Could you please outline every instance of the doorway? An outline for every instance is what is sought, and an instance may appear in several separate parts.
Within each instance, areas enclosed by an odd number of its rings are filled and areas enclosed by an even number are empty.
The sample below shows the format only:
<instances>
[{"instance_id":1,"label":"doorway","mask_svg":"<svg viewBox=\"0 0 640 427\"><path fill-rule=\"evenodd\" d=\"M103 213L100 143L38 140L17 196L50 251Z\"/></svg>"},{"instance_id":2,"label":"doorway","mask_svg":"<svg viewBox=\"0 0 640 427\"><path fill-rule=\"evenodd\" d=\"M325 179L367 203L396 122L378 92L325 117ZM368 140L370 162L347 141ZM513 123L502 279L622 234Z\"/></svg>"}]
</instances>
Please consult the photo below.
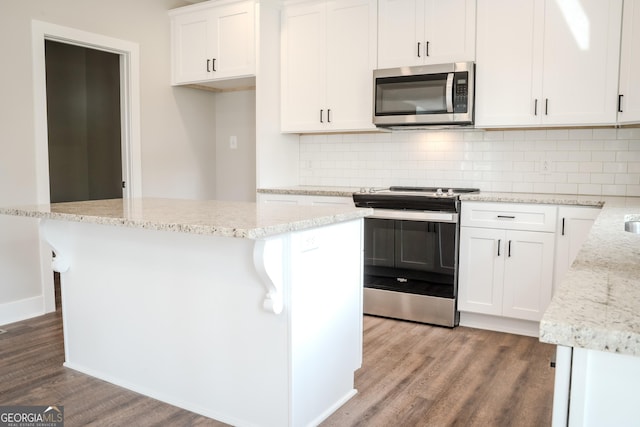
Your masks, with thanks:
<instances>
[{"instance_id":1,"label":"doorway","mask_svg":"<svg viewBox=\"0 0 640 427\"><path fill-rule=\"evenodd\" d=\"M141 185L142 179L141 166L140 119L140 59L138 43L40 21L32 20L32 31L33 75L36 168L36 198L38 204L47 204L55 200L51 193L49 170L49 141L47 117L47 93L45 45L48 40L114 54L118 59L119 81L121 154L119 155L121 168L117 197L129 198L142 196ZM52 260L51 247L44 241L40 243L40 264L44 309L45 314L56 310L54 279L51 266Z\"/></svg>"},{"instance_id":2,"label":"doorway","mask_svg":"<svg viewBox=\"0 0 640 427\"><path fill-rule=\"evenodd\" d=\"M50 199L52 203L61 202L122 198L122 172L120 74L119 55L112 53L45 39L46 84Z\"/></svg>"}]
</instances>

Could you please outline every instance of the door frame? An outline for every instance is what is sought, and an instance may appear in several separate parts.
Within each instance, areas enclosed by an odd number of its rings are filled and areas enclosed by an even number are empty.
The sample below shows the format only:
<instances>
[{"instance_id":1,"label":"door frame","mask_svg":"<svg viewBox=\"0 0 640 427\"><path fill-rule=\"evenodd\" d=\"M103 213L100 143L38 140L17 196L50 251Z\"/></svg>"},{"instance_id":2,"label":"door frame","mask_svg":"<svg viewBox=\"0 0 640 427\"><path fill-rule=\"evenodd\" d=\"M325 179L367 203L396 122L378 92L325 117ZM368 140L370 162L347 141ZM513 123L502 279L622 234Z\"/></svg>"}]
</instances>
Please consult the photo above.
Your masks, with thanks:
<instances>
[{"instance_id":1,"label":"door frame","mask_svg":"<svg viewBox=\"0 0 640 427\"><path fill-rule=\"evenodd\" d=\"M118 54L120 59L121 138L122 150L122 173L126 186L123 190L123 198L141 197L142 193L140 122L139 45L136 43L32 19L32 50L33 72L36 185L37 204L50 204L50 198L46 81L45 39ZM55 301L53 279L51 247L40 239L41 278L45 312L55 311Z\"/></svg>"}]
</instances>

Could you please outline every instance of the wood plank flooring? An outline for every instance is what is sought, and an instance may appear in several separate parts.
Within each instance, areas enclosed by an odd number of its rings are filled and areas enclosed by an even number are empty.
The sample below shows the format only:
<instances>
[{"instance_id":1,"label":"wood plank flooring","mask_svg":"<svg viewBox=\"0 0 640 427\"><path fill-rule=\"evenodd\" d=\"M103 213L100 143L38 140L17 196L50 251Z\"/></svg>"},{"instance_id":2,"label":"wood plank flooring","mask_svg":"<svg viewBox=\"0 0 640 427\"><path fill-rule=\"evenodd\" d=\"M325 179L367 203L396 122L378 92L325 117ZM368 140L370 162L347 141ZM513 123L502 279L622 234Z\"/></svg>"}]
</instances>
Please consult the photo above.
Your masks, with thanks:
<instances>
[{"instance_id":1,"label":"wood plank flooring","mask_svg":"<svg viewBox=\"0 0 640 427\"><path fill-rule=\"evenodd\" d=\"M364 320L364 366L357 371L355 380L358 394L326 420L321 426L541 426L550 425L554 371L548 366L555 347L540 343L536 339L459 327L450 329L366 316ZM0 335L0 405L64 405L66 426L223 426L223 424L110 384L63 367L64 353L60 311L3 327L8 332Z\"/></svg>"}]
</instances>

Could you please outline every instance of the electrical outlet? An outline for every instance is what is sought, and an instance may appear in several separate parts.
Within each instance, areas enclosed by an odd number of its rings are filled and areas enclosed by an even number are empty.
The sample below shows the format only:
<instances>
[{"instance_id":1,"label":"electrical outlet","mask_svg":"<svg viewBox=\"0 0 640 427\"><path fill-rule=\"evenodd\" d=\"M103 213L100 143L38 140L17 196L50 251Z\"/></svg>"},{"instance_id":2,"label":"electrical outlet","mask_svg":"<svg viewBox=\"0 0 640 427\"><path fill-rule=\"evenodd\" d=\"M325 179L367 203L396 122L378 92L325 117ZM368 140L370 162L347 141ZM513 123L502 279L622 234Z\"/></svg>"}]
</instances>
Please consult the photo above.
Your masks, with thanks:
<instances>
[{"instance_id":1,"label":"electrical outlet","mask_svg":"<svg viewBox=\"0 0 640 427\"><path fill-rule=\"evenodd\" d=\"M235 150L238 148L237 136L233 135L235 136L230 136L229 145L230 149Z\"/></svg>"},{"instance_id":2,"label":"electrical outlet","mask_svg":"<svg viewBox=\"0 0 640 427\"><path fill-rule=\"evenodd\" d=\"M548 174L552 172L552 162L549 160L545 159L541 161L540 166L540 172L543 174Z\"/></svg>"}]
</instances>

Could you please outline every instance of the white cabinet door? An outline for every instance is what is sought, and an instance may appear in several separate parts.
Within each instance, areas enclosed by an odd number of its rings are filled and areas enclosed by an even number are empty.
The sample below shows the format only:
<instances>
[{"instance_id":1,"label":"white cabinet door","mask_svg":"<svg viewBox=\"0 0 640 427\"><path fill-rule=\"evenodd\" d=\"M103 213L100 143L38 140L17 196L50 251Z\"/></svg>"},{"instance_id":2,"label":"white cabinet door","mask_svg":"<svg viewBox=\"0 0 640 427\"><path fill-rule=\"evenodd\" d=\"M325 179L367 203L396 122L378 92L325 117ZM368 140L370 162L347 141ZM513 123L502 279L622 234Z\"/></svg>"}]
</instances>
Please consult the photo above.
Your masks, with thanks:
<instances>
[{"instance_id":1,"label":"white cabinet door","mask_svg":"<svg viewBox=\"0 0 640 427\"><path fill-rule=\"evenodd\" d=\"M419 65L424 64L424 0L378 0L379 11L378 20L378 68L388 68L404 66Z\"/></svg>"},{"instance_id":2,"label":"white cabinet door","mask_svg":"<svg viewBox=\"0 0 640 427\"><path fill-rule=\"evenodd\" d=\"M620 76L618 122L623 124L636 123L640 123L640 49L637 48L640 46L640 0L625 0L624 4L622 28L622 39L620 65Z\"/></svg>"},{"instance_id":3,"label":"white cabinet door","mask_svg":"<svg viewBox=\"0 0 640 427\"><path fill-rule=\"evenodd\" d=\"M542 75L542 53L544 0L478 0L477 7L476 107L475 116L476 126L482 127L534 125L540 123L541 111Z\"/></svg>"},{"instance_id":4,"label":"white cabinet door","mask_svg":"<svg viewBox=\"0 0 640 427\"><path fill-rule=\"evenodd\" d=\"M281 59L282 120L281 127L282 132L293 132L316 131L324 129L326 96L326 8L324 4L287 7L283 12Z\"/></svg>"},{"instance_id":5,"label":"white cabinet door","mask_svg":"<svg viewBox=\"0 0 640 427\"><path fill-rule=\"evenodd\" d=\"M212 54L212 78L219 79L247 76L255 74L255 53L254 4L250 2L241 2L214 9L211 20L213 30L212 43L214 47Z\"/></svg>"},{"instance_id":6,"label":"white cabinet door","mask_svg":"<svg viewBox=\"0 0 640 427\"><path fill-rule=\"evenodd\" d=\"M343 0L324 3L303 4L287 7L283 12L282 30L281 131L286 132L326 132L368 130L375 129L372 120L372 72L375 67L376 49L376 20L377 12L375 0Z\"/></svg>"},{"instance_id":7,"label":"white cabinet door","mask_svg":"<svg viewBox=\"0 0 640 427\"><path fill-rule=\"evenodd\" d=\"M478 0L476 99L476 127L571 125L598 125L615 123L617 104L617 84L622 4L621 0L578 0L574 1L526 0L516 2L505 0Z\"/></svg>"},{"instance_id":8,"label":"white cabinet door","mask_svg":"<svg viewBox=\"0 0 640 427\"><path fill-rule=\"evenodd\" d=\"M554 254L554 233L519 231L508 231L506 235L504 260L505 264L502 315L508 317L536 321L540 320L551 299L552 293Z\"/></svg>"},{"instance_id":9,"label":"white cabinet door","mask_svg":"<svg viewBox=\"0 0 640 427\"><path fill-rule=\"evenodd\" d=\"M475 61L476 13L476 0L426 0L425 5L425 51L424 56L425 64L433 64L471 61Z\"/></svg>"},{"instance_id":10,"label":"white cabinet door","mask_svg":"<svg viewBox=\"0 0 640 427\"><path fill-rule=\"evenodd\" d=\"M558 210L558 229L556 233L556 250L554 280L554 291L560 283L566 272L570 267L587 237L594 222L600 212L600 208L590 207L584 207L562 206Z\"/></svg>"},{"instance_id":11,"label":"white cabinet door","mask_svg":"<svg viewBox=\"0 0 640 427\"><path fill-rule=\"evenodd\" d=\"M460 240L459 287L458 309L462 311L536 321L540 320L551 299L552 290L554 252L554 233L467 227L461 227Z\"/></svg>"},{"instance_id":12,"label":"white cabinet door","mask_svg":"<svg viewBox=\"0 0 640 427\"><path fill-rule=\"evenodd\" d=\"M454 62L473 61L475 57L475 0L379 0L378 68L385 68Z\"/></svg>"},{"instance_id":13,"label":"white cabinet door","mask_svg":"<svg viewBox=\"0 0 640 427\"><path fill-rule=\"evenodd\" d=\"M373 102L372 73L376 65L376 2L371 0L342 0L329 3L327 10L327 79L327 94L326 98L327 120L327 127L333 130L358 130L375 129L372 120Z\"/></svg>"},{"instance_id":14,"label":"white cabinet door","mask_svg":"<svg viewBox=\"0 0 640 427\"><path fill-rule=\"evenodd\" d=\"M556 125L603 124L615 124L616 118L622 4L622 0L582 0L578 1L547 1L545 7L544 58L544 67L543 84L545 111L542 123Z\"/></svg>"},{"instance_id":15,"label":"white cabinet door","mask_svg":"<svg viewBox=\"0 0 640 427\"><path fill-rule=\"evenodd\" d=\"M502 314L502 298L504 275L504 248L505 232L502 230L471 227L461 227L460 236L459 277L459 291L458 306L459 310L498 316Z\"/></svg>"},{"instance_id":16,"label":"white cabinet door","mask_svg":"<svg viewBox=\"0 0 640 427\"><path fill-rule=\"evenodd\" d=\"M199 11L178 15L172 18L172 48L173 56L172 58L173 72L172 76L173 84L178 84L189 82L203 81L209 78L210 73L207 69L207 65L211 66L210 44L209 41L210 37L209 16L205 13Z\"/></svg>"},{"instance_id":17,"label":"white cabinet door","mask_svg":"<svg viewBox=\"0 0 640 427\"><path fill-rule=\"evenodd\" d=\"M220 6L189 6L171 11L172 43L172 84L176 85L206 82L251 76L255 74L255 3L251 1L243 1Z\"/></svg>"}]
</instances>

